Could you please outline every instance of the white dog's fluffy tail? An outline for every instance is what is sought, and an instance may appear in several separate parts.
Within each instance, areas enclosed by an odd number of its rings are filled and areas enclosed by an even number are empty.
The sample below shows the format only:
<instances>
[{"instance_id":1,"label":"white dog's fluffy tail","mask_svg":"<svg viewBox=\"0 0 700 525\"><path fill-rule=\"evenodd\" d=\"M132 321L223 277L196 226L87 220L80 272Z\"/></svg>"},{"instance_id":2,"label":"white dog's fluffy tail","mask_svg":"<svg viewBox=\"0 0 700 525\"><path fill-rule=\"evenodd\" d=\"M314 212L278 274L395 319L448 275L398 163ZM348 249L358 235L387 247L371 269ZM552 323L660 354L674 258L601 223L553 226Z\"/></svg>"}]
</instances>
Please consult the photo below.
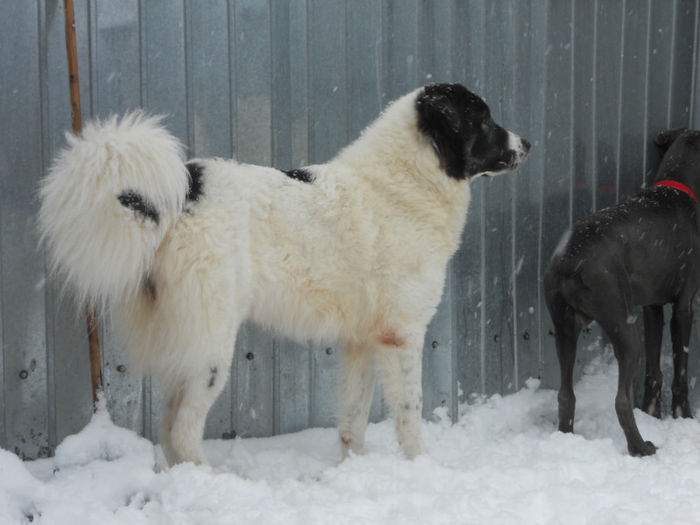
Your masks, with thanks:
<instances>
[{"instance_id":1,"label":"white dog's fluffy tail","mask_svg":"<svg viewBox=\"0 0 700 525\"><path fill-rule=\"evenodd\" d=\"M51 271L64 277L80 301L89 301L101 307L110 302L125 299L137 291L147 278L157 249L168 230L182 212L189 184L189 176L184 162L183 145L163 128L158 117L147 117L139 111L120 118L113 117L107 121L88 124L80 136L68 135L68 147L58 156L40 187L41 206L39 216L40 233L47 249Z\"/></svg>"}]
</instances>

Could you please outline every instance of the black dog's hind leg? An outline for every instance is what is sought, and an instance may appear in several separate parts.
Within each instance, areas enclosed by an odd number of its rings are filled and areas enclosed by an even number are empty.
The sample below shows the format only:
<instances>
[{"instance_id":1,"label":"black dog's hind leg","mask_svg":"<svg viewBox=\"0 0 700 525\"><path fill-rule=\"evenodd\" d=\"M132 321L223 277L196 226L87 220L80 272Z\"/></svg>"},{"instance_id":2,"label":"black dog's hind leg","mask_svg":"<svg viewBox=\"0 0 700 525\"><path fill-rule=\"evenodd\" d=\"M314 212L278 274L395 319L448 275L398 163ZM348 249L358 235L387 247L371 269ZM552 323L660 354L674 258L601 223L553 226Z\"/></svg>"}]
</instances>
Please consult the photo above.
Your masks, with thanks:
<instances>
[{"instance_id":1,"label":"black dog's hind leg","mask_svg":"<svg viewBox=\"0 0 700 525\"><path fill-rule=\"evenodd\" d=\"M660 367L660 355L662 339L663 325L663 306L659 305L643 306L646 361L645 384L643 408L648 414L658 418L661 418L661 402L662 373Z\"/></svg>"},{"instance_id":2,"label":"black dog's hind leg","mask_svg":"<svg viewBox=\"0 0 700 525\"><path fill-rule=\"evenodd\" d=\"M672 413L674 418L680 417L687 418L692 417L692 413L688 400L688 376L687 371L689 342L692 323L692 305L685 301L674 304L671 322L671 332L674 368L674 376L672 386Z\"/></svg>"},{"instance_id":3,"label":"black dog's hind leg","mask_svg":"<svg viewBox=\"0 0 700 525\"><path fill-rule=\"evenodd\" d=\"M628 316L626 312L622 315L615 315L612 308L598 310L607 315L603 315L597 320L612 342L619 369L618 390L615 401L615 407L618 419L627 440L629 453L634 456L644 456L654 454L657 448L649 441L644 441L639 431L634 418L632 388L633 380L639 364L642 343L635 325L626 323Z\"/></svg>"},{"instance_id":4,"label":"black dog's hind leg","mask_svg":"<svg viewBox=\"0 0 700 525\"><path fill-rule=\"evenodd\" d=\"M573 388L573 372L575 363L577 340L584 323L576 314L573 308L568 304L560 293L556 292L551 296L547 297L547 304L554 324L555 340L558 359L560 367L561 381L558 397L559 432L573 432L576 399Z\"/></svg>"}]
</instances>

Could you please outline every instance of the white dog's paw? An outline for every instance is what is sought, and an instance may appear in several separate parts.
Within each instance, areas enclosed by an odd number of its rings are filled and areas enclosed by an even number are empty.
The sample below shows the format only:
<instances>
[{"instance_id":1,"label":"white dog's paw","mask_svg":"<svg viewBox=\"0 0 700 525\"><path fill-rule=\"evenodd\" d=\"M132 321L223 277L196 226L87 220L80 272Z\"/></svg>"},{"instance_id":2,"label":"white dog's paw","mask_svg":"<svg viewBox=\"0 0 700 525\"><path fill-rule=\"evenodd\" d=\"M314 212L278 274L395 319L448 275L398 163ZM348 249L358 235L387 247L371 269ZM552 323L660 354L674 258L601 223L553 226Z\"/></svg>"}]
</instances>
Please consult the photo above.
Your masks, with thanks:
<instances>
[{"instance_id":1,"label":"white dog's paw","mask_svg":"<svg viewBox=\"0 0 700 525\"><path fill-rule=\"evenodd\" d=\"M407 458L411 460L420 455L424 453L424 448L422 438L418 437L414 437L400 443L403 451Z\"/></svg>"},{"instance_id":2,"label":"white dog's paw","mask_svg":"<svg viewBox=\"0 0 700 525\"><path fill-rule=\"evenodd\" d=\"M341 457L341 461L343 461L351 455L363 454L364 450L364 440L352 436L351 432L340 432Z\"/></svg>"}]
</instances>

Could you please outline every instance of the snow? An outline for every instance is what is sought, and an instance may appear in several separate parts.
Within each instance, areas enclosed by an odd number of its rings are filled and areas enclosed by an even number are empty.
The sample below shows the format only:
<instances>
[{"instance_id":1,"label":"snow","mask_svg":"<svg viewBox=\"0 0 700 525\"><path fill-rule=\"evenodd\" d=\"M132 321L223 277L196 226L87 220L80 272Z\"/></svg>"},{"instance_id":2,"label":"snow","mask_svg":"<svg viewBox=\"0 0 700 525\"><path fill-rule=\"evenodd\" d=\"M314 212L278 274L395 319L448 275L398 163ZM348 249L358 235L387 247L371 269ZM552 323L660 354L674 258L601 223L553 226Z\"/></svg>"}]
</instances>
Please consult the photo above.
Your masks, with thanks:
<instances>
[{"instance_id":1,"label":"snow","mask_svg":"<svg viewBox=\"0 0 700 525\"><path fill-rule=\"evenodd\" d=\"M576 388L578 403L574 435L556 432L556 391L540 389L538 380L529 379L522 391L503 397L477 398L460 406L461 420L453 425L443 410L436 411L436 420L423 424L427 452L413 461L402 459L390 420L368 426L366 452L338 464L339 450L335 429L315 429L264 439L211 440L205 443L212 467L187 464L165 469L160 449L132 432L114 426L102 408L83 431L62 441L53 458L22 463L13 453L0 449L0 523L101 524L181 523L214 525L219 523L254 524L439 524L678 523L700 522L700 425L697 420L655 419L635 411L642 435L660 447L655 457L630 458L613 409L618 369L609 353L592 361Z\"/></svg>"}]
</instances>

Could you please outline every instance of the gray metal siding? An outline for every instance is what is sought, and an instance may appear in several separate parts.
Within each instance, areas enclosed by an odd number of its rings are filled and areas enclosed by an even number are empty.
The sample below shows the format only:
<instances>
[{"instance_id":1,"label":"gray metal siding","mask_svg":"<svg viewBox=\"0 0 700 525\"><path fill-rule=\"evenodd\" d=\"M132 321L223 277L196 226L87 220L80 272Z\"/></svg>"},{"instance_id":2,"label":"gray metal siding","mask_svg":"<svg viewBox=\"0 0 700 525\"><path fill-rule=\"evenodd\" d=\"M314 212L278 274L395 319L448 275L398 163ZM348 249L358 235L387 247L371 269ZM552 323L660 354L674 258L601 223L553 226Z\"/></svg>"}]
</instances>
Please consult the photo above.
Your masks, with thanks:
<instances>
[{"instance_id":1,"label":"gray metal siding","mask_svg":"<svg viewBox=\"0 0 700 525\"><path fill-rule=\"evenodd\" d=\"M699 0L534 0L530 1L310 0L272 1L248 0L92 0L75 2L84 117L101 117L139 107L165 115L168 128L189 145L191 156L234 156L243 161L289 168L329 159L371 122L388 102L422 83L460 81L485 97L497 119L534 143L529 160L516 174L476 181L462 248L450 264L443 300L427 332L424 356L425 417L442 405L456 418L456 405L471 393L508 393L521 388L528 377L540 377L548 388L558 384L558 371L549 317L541 299L541 272L564 229L581 216L624 199L648 180L658 160L649 139L659 129L700 123L700 69L697 65ZM3 123L0 145L0 400L0 445L30 458L48 453L67 435L80 429L90 417L90 396L84 319L61 293L60 284L47 279L33 224L37 208L35 185L63 143L70 121L63 23L63 3L59 0L24 1L0 3L0 106ZM247 324L240 332L230 378L208 419L207 436L260 436L333 423L339 347L332 341L301 345ZM103 319L101 334L107 400L116 422L155 439L163 401L154 385L130 376L119 343ZM594 356L601 333L594 327L582 336L579 353L582 363ZM378 391L372 410L373 421L388 415ZM700 375L696 326L690 376ZM698 406L700 388L694 382L693 399Z\"/></svg>"}]
</instances>

